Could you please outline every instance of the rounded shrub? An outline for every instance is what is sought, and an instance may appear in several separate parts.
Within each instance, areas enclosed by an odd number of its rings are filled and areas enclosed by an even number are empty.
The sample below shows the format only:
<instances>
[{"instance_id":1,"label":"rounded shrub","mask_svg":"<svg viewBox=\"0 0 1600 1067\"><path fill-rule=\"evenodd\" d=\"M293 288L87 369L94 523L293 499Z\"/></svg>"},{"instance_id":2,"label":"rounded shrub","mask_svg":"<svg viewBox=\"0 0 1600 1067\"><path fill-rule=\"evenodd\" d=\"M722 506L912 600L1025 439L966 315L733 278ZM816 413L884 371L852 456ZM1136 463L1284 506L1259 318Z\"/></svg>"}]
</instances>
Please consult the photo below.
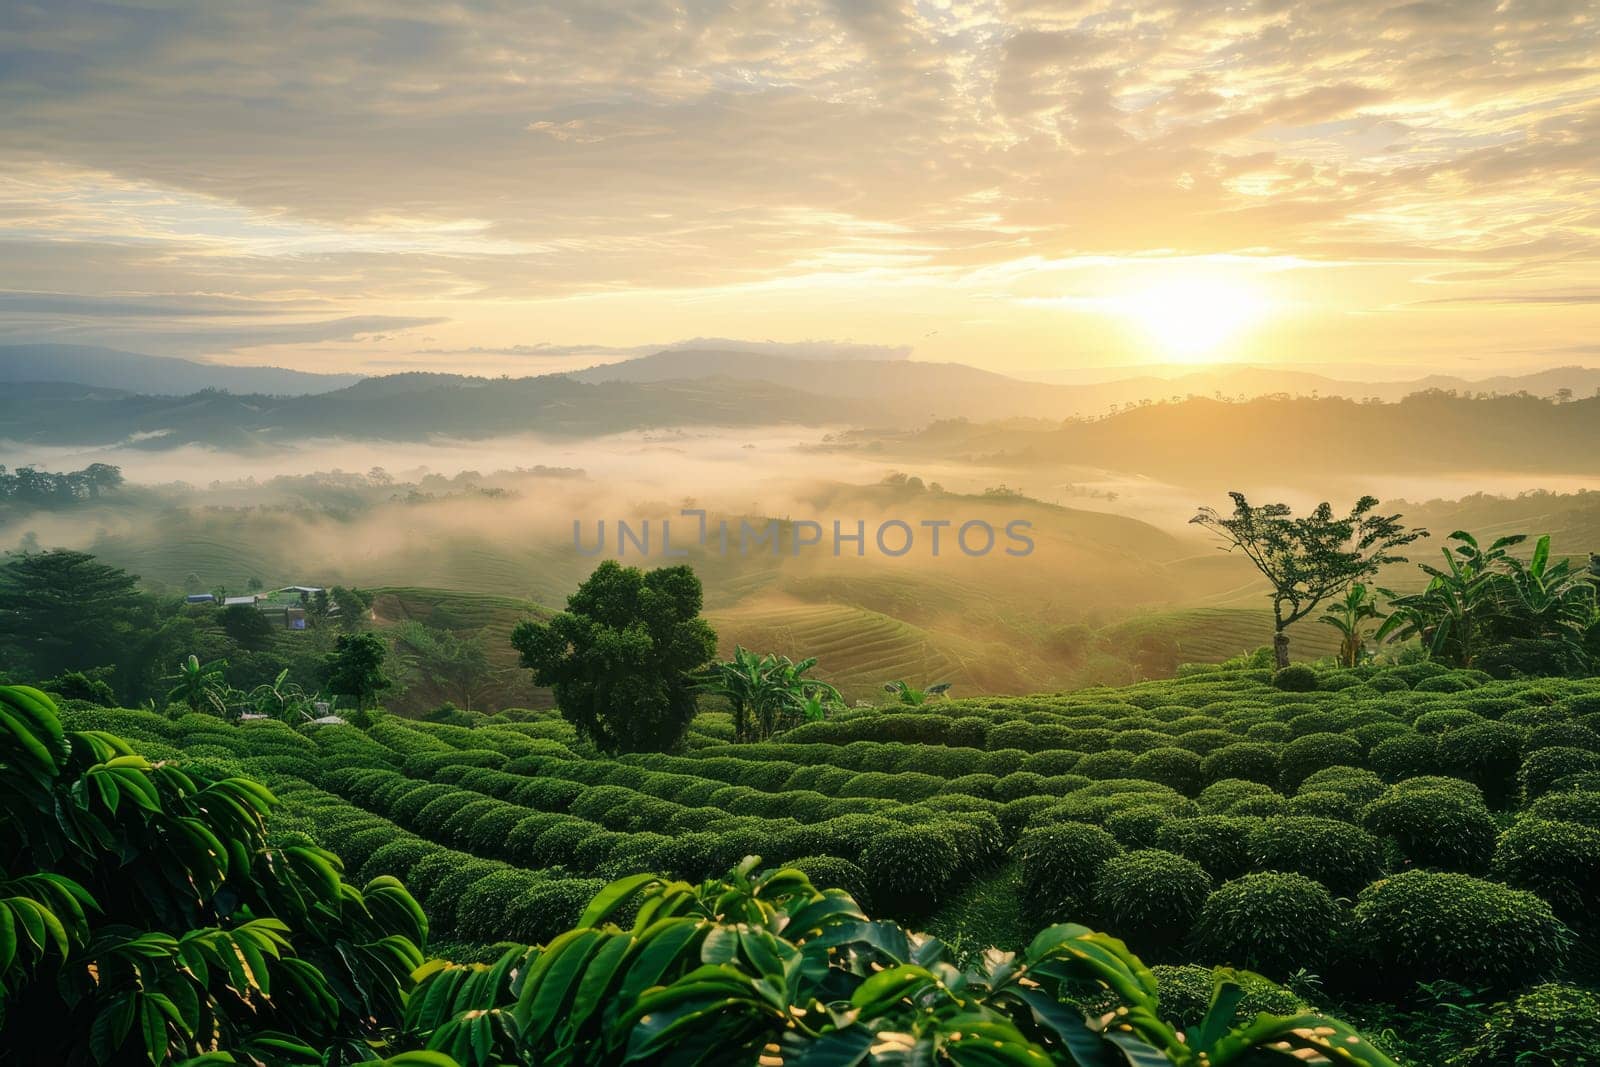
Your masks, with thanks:
<instances>
[{"instance_id":1,"label":"rounded shrub","mask_svg":"<svg viewBox=\"0 0 1600 1067\"><path fill-rule=\"evenodd\" d=\"M1504 807L1515 797L1524 730L1495 720L1485 722L1451 731L1441 736L1438 743L1438 765L1445 772L1473 782L1482 788L1487 803L1493 808Z\"/></svg>"},{"instance_id":2,"label":"rounded shrub","mask_svg":"<svg viewBox=\"0 0 1600 1067\"><path fill-rule=\"evenodd\" d=\"M920 915L940 899L957 874L958 852L947 836L933 826L902 826L877 836L862 850L860 866L868 875L870 895L878 907L895 916Z\"/></svg>"},{"instance_id":3,"label":"rounded shrub","mask_svg":"<svg viewBox=\"0 0 1600 1067\"><path fill-rule=\"evenodd\" d=\"M1047 922L1082 921L1090 917L1095 883L1105 862L1124 851L1116 839L1105 830L1087 824L1064 823L1028 830L1021 835L1014 849L1025 900L1037 918Z\"/></svg>"},{"instance_id":4,"label":"rounded shrub","mask_svg":"<svg viewBox=\"0 0 1600 1067\"><path fill-rule=\"evenodd\" d=\"M1221 885L1205 902L1193 934L1194 949L1208 962L1241 967L1271 976L1285 976L1303 968L1314 969L1330 958L1332 946L1341 929L1343 914L1325 886L1306 876L1287 872L1268 872L1248 875Z\"/></svg>"},{"instance_id":5,"label":"rounded shrub","mask_svg":"<svg viewBox=\"0 0 1600 1067\"><path fill-rule=\"evenodd\" d=\"M1247 798L1261 796L1279 796L1274 788L1263 783L1241 779L1224 779L1213 783L1202 790L1197 800L1198 805L1202 812L1208 814L1220 814L1239 801Z\"/></svg>"},{"instance_id":6,"label":"rounded shrub","mask_svg":"<svg viewBox=\"0 0 1600 1067\"><path fill-rule=\"evenodd\" d=\"M1082 757L1074 768L1074 773L1098 780L1108 780L1135 777L1133 770L1137 757L1134 753L1120 749L1108 749L1098 752L1092 752Z\"/></svg>"},{"instance_id":7,"label":"rounded shrub","mask_svg":"<svg viewBox=\"0 0 1600 1067\"><path fill-rule=\"evenodd\" d=\"M1361 821L1368 830L1389 839L1404 865L1478 874L1486 870L1494 851L1497 832L1496 822L1482 802L1473 795L1447 789L1431 788L1416 789L1394 788L1365 809Z\"/></svg>"},{"instance_id":8,"label":"rounded shrub","mask_svg":"<svg viewBox=\"0 0 1600 1067\"><path fill-rule=\"evenodd\" d=\"M1494 854L1492 870L1494 877L1516 887L1529 890L1548 901L1560 917L1575 925L1587 925L1589 917L1600 905L1600 830L1574 823L1524 816L1501 836Z\"/></svg>"},{"instance_id":9,"label":"rounded shrub","mask_svg":"<svg viewBox=\"0 0 1600 1067\"><path fill-rule=\"evenodd\" d=\"M1266 818L1288 814L1288 800L1278 794L1271 794L1243 798L1229 807L1223 814L1242 817Z\"/></svg>"},{"instance_id":10,"label":"rounded shrub","mask_svg":"<svg viewBox=\"0 0 1600 1067\"><path fill-rule=\"evenodd\" d=\"M1438 767L1438 743L1434 738L1412 732L1389 738L1374 745L1367 757L1368 765L1386 781L1393 782L1432 773Z\"/></svg>"},{"instance_id":11,"label":"rounded shrub","mask_svg":"<svg viewBox=\"0 0 1600 1067\"><path fill-rule=\"evenodd\" d=\"M513 902L503 917L502 935L523 943L543 945L562 933L574 927L594 897L606 884L602 880L562 878L537 883Z\"/></svg>"},{"instance_id":12,"label":"rounded shrub","mask_svg":"<svg viewBox=\"0 0 1600 1067\"><path fill-rule=\"evenodd\" d=\"M1600 830L1600 792L1586 791L1561 791L1547 793L1536 800L1526 810L1526 814L1545 819L1576 823Z\"/></svg>"},{"instance_id":13,"label":"rounded shrub","mask_svg":"<svg viewBox=\"0 0 1600 1067\"><path fill-rule=\"evenodd\" d=\"M1345 716L1331 711L1321 710L1312 710L1295 715L1288 720L1291 736L1297 738L1315 734L1328 733L1338 734L1344 730L1347 724Z\"/></svg>"},{"instance_id":14,"label":"rounded shrub","mask_svg":"<svg viewBox=\"0 0 1600 1067\"><path fill-rule=\"evenodd\" d=\"M1460 1055L1450 1061L1451 1067L1573 1067L1600 1062L1600 993L1577 986L1550 983L1538 986L1498 1007Z\"/></svg>"},{"instance_id":15,"label":"rounded shrub","mask_svg":"<svg viewBox=\"0 0 1600 1067\"><path fill-rule=\"evenodd\" d=\"M1114 812L1107 816L1102 825L1124 848L1135 849L1152 847L1161 827L1172 820L1172 816L1157 806L1140 806Z\"/></svg>"},{"instance_id":16,"label":"rounded shrub","mask_svg":"<svg viewBox=\"0 0 1600 1067\"><path fill-rule=\"evenodd\" d=\"M1150 969L1157 983L1159 1012L1162 1018L1183 1027L1198 1027L1209 1009L1215 982L1213 968L1192 964L1171 965L1158 964ZM1265 978L1248 972L1238 972L1235 977L1244 992L1230 1021L1236 1025L1250 1022L1257 1014L1290 1015L1300 1012L1303 1006L1299 997Z\"/></svg>"},{"instance_id":17,"label":"rounded shrub","mask_svg":"<svg viewBox=\"0 0 1600 1067\"><path fill-rule=\"evenodd\" d=\"M1276 671L1272 678L1272 686L1279 690L1289 692L1311 692L1316 690L1318 681L1317 673L1314 668L1304 664L1291 664Z\"/></svg>"},{"instance_id":18,"label":"rounded shrub","mask_svg":"<svg viewBox=\"0 0 1600 1067\"><path fill-rule=\"evenodd\" d=\"M484 943L492 943L503 939L506 918L518 899L541 881L540 876L528 871L512 868L502 868L481 877L463 892L453 906L455 932L460 937Z\"/></svg>"},{"instance_id":19,"label":"rounded shrub","mask_svg":"<svg viewBox=\"0 0 1600 1067\"><path fill-rule=\"evenodd\" d=\"M1096 912L1108 928L1121 931L1131 948L1147 958L1167 957L1184 942L1212 890L1212 879L1198 863L1179 855L1157 849L1141 849L1112 857L1102 867L1094 889Z\"/></svg>"},{"instance_id":20,"label":"rounded shrub","mask_svg":"<svg viewBox=\"0 0 1600 1067\"><path fill-rule=\"evenodd\" d=\"M1518 779L1524 804L1529 802L1581 775L1600 771L1600 754L1586 749L1571 747L1549 747L1530 752L1523 761L1518 773Z\"/></svg>"},{"instance_id":21,"label":"rounded shrub","mask_svg":"<svg viewBox=\"0 0 1600 1067\"><path fill-rule=\"evenodd\" d=\"M1220 815L1208 815L1170 821L1162 825L1156 837L1156 847L1198 862L1216 882L1222 883L1248 872L1251 862L1249 838L1253 820Z\"/></svg>"},{"instance_id":22,"label":"rounded shrub","mask_svg":"<svg viewBox=\"0 0 1600 1067\"><path fill-rule=\"evenodd\" d=\"M1482 716L1472 711L1458 708L1450 708L1424 712L1411 722L1413 729L1426 736L1438 736L1453 730L1477 724L1485 721Z\"/></svg>"},{"instance_id":23,"label":"rounded shrub","mask_svg":"<svg viewBox=\"0 0 1600 1067\"><path fill-rule=\"evenodd\" d=\"M1199 790L1202 782L1201 757L1195 753L1182 748L1168 746L1154 748L1139 755L1130 766L1129 773L1133 777L1161 783L1167 785L1185 796L1195 796Z\"/></svg>"},{"instance_id":24,"label":"rounded shrub","mask_svg":"<svg viewBox=\"0 0 1600 1067\"><path fill-rule=\"evenodd\" d=\"M1391 786L1386 792L1401 793L1428 790L1444 791L1483 804L1485 800L1482 790L1475 784L1460 778L1441 775L1426 775L1404 780Z\"/></svg>"},{"instance_id":25,"label":"rounded shrub","mask_svg":"<svg viewBox=\"0 0 1600 1067\"><path fill-rule=\"evenodd\" d=\"M1202 771L1205 778L1211 784L1231 777L1275 786L1280 778L1278 746L1256 742L1237 742L1217 750L1202 760Z\"/></svg>"},{"instance_id":26,"label":"rounded shrub","mask_svg":"<svg viewBox=\"0 0 1600 1067\"><path fill-rule=\"evenodd\" d=\"M1251 742L1274 743L1283 743L1292 739L1294 733L1288 724L1276 721L1264 721L1251 724L1245 732L1245 738Z\"/></svg>"},{"instance_id":27,"label":"rounded shrub","mask_svg":"<svg viewBox=\"0 0 1600 1067\"><path fill-rule=\"evenodd\" d=\"M783 866L797 869L807 876L817 889L837 888L846 891L866 911L872 911L872 903L868 887L869 877L860 867L848 861L829 856L805 856L786 862Z\"/></svg>"},{"instance_id":28,"label":"rounded shrub","mask_svg":"<svg viewBox=\"0 0 1600 1067\"><path fill-rule=\"evenodd\" d=\"M1261 821L1253 827L1249 839L1252 865L1258 870L1299 873L1320 882L1336 896L1353 896L1379 875L1381 856L1380 844L1371 834L1349 823L1331 819L1300 816L1284 816Z\"/></svg>"},{"instance_id":29,"label":"rounded shrub","mask_svg":"<svg viewBox=\"0 0 1600 1067\"><path fill-rule=\"evenodd\" d=\"M1359 744L1353 739L1337 733L1315 733L1296 738L1284 747L1279 758L1281 787L1285 793L1292 793L1313 773L1330 767L1357 764L1364 761L1365 756Z\"/></svg>"},{"instance_id":30,"label":"rounded shrub","mask_svg":"<svg viewBox=\"0 0 1600 1067\"><path fill-rule=\"evenodd\" d=\"M1600 753L1600 733L1579 722L1573 721L1562 721L1537 726L1531 729L1524 742L1524 752L1529 753L1543 748L1558 747L1576 748Z\"/></svg>"},{"instance_id":31,"label":"rounded shrub","mask_svg":"<svg viewBox=\"0 0 1600 1067\"><path fill-rule=\"evenodd\" d=\"M1237 736L1227 731L1213 727L1207 727L1187 731L1174 738L1174 745L1203 757L1218 749L1239 740Z\"/></svg>"},{"instance_id":32,"label":"rounded shrub","mask_svg":"<svg viewBox=\"0 0 1600 1067\"><path fill-rule=\"evenodd\" d=\"M1084 754L1073 749L1054 749L1033 753L1024 760L1019 770L1049 777L1072 773L1077 763Z\"/></svg>"},{"instance_id":33,"label":"rounded shrub","mask_svg":"<svg viewBox=\"0 0 1600 1067\"><path fill-rule=\"evenodd\" d=\"M1372 771L1350 766L1332 766L1312 773L1300 784L1300 792L1335 792L1348 796L1356 805L1365 805L1384 793L1386 787L1380 777Z\"/></svg>"},{"instance_id":34,"label":"rounded shrub","mask_svg":"<svg viewBox=\"0 0 1600 1067\"><path fill-rule=\"evenodd\" d=\"M383 875L389 875L408 882L412 870L422 861L440 851L439 846L410 835L402 835L377 849L361 867L359 881L366 882Z\"/></svg>"},{"instance_id":35,"label":"rounded shrub","mask_svg":"<svg viewBox=\"0 0 1600 1067\"><path fill-rule=\"evenodd\" d=\"M1418 870L1377 881L1362 892L1353 910L1353 940L1387 980L1406 986L1412 981L1445 979L1475 988L1504 989L1535 981L1560 969L1570 937L1546 901L1535 894L1464 874Z\"/></svg>"},{"instance_id":36,"label":"rounded shrub","mask_svg":"<svg viewBox=\"0 0 1600 1067\"><path fill-rule=\"evenodd\" d=\"M1306 790L1302 788L1296 795L1288 799L1284 807L1285 814L1293 816L1309 816L1351 822L1357 821L1361 806L1347 794L1330 790Z\"/></svg>"}]
</instances>

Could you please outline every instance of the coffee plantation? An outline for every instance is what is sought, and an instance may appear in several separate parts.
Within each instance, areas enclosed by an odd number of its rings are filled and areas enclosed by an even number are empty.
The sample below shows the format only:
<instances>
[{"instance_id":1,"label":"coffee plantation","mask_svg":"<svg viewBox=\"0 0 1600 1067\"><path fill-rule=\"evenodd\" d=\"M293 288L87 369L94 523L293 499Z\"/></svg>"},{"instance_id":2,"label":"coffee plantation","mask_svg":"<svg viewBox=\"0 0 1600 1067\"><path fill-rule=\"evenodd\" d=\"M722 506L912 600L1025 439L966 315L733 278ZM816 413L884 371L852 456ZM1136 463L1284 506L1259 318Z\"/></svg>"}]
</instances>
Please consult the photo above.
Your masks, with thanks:
<instances>
[{"instance_id":1,"label":"coffee plantation","mask_svg":"<svg viewBox=\"0 0 1600 1067\"><path fill-rule=\"evenodd\" d=\"M1523 1032L1560 1025L1565 1049L1600 1047L1600 1024L1576 1007L1591 1002L1595 885L1600 883L1600 680L1508 679L1426 663L1313 670L1314 688L1286 687L1267 669L1207 668L1129 687L840 711L762 742L734 744L729 716L702 710L679 752L597 755L553 712L474 713L447 724L376 714L366 728L162 715L68 701L57 715L40 693L10 689L27 711L7 719L7 930L5 1039L14 1048L81 1025L84 1062L320 1062L513 1063L577 1062L908 1062L918 1048L954 1063L1201 1063L1276 1061L1283 1048L1341 1063L1484 1064L1511 1048L1527 1063L1585 1063L1590 1052L1547 1053ZM261 924L262 988L203 973L186 977L203 1009L144 999L125 1023L112 986L72 994L124 939L246 938ZM114 872L132 856L190 856L164 825L194 819L224 846L197 869L183 908L135 907ZM111 827L51 845L39 813L60 802ZM1377 1042L1315 1040L1307 1011L1350 1018ZM1422 990L1452 989L1470 1009L1421 1011ZM334 995L321 1015L289 1009L320 986ZM23 899L73 920L41 932ZM342 944L365 946L360 980L350 980ZM225 825L203 795L230 796ZM44 763L29 741L44 722Z\"/></svg>"}]
</instances>

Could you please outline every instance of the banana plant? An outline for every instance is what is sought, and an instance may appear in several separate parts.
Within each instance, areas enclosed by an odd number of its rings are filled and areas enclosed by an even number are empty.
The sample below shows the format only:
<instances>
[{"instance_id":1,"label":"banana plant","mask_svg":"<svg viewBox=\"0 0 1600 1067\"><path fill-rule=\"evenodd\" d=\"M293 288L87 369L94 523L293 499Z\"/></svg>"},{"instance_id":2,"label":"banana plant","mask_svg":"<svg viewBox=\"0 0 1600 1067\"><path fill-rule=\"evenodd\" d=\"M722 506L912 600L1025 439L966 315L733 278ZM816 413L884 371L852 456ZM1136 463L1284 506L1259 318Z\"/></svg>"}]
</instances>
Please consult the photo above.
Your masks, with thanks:
<instances>
[{"instance_id":1,"label":"banana plant","mask_svg":"<svg viewBox=\"0 0 1600 1067\"><path fill-rule=\"evenodd\" d=\"M696 677L696 688L701 692L723 697L732 709L736 742L766 740L779 730L800 722L825 717L828 710L841 702L842 698L835 686L817 679L803 677L819 662L814 656L795 663L786 656L771 654L758 655L738 645L732 660L712 665Z\"/></svg>"},{"instance_id":2,"label":"banana plant","mask_svg":"<svg viewBox=\"0 0 1600 1067\"><path fill-rule=\"evenodd\" d=\"M1491 603L1498 570L1510 557L1509 550L1527 539L1524 534L1497 538L1486 551L1470 533L1455 530L1448 539L1456 544L1441 550L1445 566L1419 565L1430 581L1421 593L1403 595L1384 588L1380 590L1391 602L1392 612L1375 634L1379 641L1420 638L1431 657L1461 666L1470 666L1485 644L1483 626L1486 609Z\"/></svg>"},{"instance_id":3,"label":"banana plant","mask_svg":"<svg viewBox=\"0 0 1600 1067\"><path fill-rule=\"evenodd\" d=\"M895 695L898 702L902 705L912 707L923 707L932 697L946 694L952 689L952 683L944 682L934 684L920 689L903 680L896 680L883 684L884 691Z\"/></svg>"},{"instance_id":4,"label":"banana plant","mask_svg":"<svg viewBox=\"0 0 1600 1067\"><path fill-rule=\"evenodd\" d=\"M180 704L197 713L209 713L224 717L229 717L228 688L223 679L223 671L227 666L225 659L204 663L195 654L190 654L179 666L175 674L163 680L175 683L165 696L168 706Z\"/></svg>"},{"instance_id":5,"label":"banana plant","mask_svg":"<svg viewBox=\"0 0 1600 1067\"><path fill-rule=\"evenodd\" d=\"M1325 611L1317 621L1336 629L1342 637L1338 658L1341 667L1354 667L1361 662L1365 649L1365 627L1369 622L1380 621L1387 616L1379 609L1371 588L1363 583L1356 583L1349 588L1342 599Z\"/></svg>"}]
</instances>

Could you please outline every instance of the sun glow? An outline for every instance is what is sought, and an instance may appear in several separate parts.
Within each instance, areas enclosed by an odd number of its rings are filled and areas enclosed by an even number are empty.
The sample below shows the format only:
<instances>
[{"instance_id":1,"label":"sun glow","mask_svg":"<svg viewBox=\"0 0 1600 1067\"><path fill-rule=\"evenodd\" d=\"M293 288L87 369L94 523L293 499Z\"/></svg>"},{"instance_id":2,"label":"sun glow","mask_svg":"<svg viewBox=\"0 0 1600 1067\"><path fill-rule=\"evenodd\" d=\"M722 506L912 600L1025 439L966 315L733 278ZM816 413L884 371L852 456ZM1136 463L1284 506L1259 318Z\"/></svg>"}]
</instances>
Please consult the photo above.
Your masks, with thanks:
<instances>
[{"instance_id":1,"label":"sun glow","mask_svg":"<svg viewBox=\"0 0 1600 1067\"><path fill-rule=\"evenodd\" d=\"M1133 291L1116 302L1119 311L1133 322L1170 360L1201 363L1213 358L1219 348L1264 318L1269 307L1262 293L1250 283L1238 279L1184 278L1167 280Z\"/></svg>"}]
</instances>

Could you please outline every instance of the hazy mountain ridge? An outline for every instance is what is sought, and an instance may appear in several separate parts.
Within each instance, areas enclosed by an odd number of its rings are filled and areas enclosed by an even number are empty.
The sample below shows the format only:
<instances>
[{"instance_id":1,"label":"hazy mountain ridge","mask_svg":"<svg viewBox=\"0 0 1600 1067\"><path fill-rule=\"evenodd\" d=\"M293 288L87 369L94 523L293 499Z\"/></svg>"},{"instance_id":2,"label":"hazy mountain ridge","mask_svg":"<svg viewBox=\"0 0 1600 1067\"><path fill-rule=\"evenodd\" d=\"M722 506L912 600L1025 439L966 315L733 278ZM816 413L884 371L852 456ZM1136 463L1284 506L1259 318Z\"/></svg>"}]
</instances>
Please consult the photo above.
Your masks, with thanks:
<instances>
[{"instance_id":1,"label":"hazy mountain ridge","mask_svg":"<svg viewBox=\"0 0 1600 1067\"><path fill-rule=\"evenodd\" d=\"M185 396L207 388L239 393L282 395L305 395L334 391L363 379L361 374L321 374L268 366L229 366L94 346L58 344L0 345L0 381L13 383L32 382L63 382L151 395Z\"/></svg>"}]
</instances>

